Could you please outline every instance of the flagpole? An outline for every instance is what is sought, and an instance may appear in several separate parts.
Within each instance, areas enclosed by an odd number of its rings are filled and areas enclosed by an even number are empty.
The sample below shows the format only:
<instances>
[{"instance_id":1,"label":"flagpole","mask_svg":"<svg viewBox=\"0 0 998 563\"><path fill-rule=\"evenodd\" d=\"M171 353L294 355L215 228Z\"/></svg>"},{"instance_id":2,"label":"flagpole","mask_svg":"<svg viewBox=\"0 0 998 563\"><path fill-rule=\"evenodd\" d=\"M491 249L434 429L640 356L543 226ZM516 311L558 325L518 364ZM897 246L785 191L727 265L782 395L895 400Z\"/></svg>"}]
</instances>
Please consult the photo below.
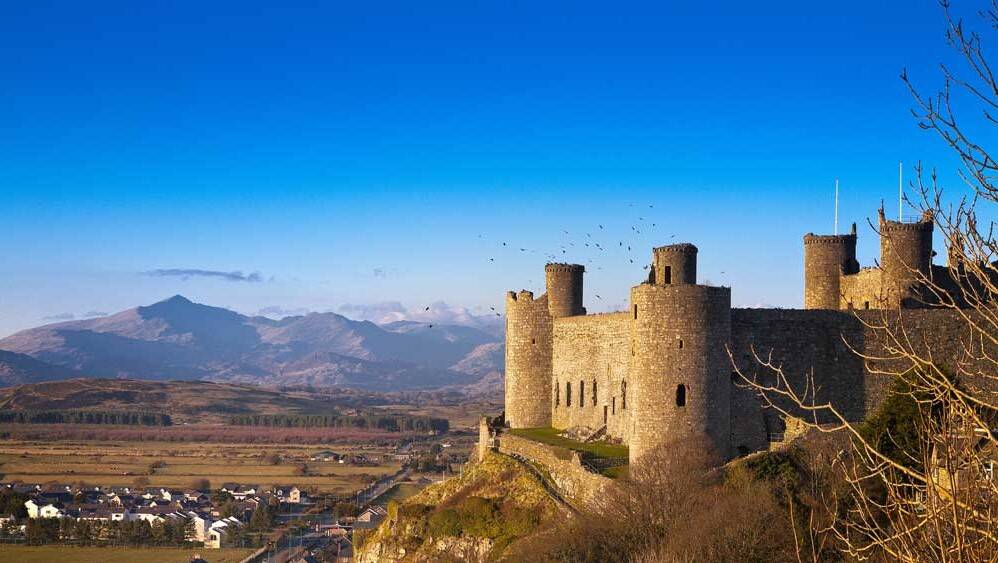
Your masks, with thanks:
<instances>
[{"instance_id":1,"label":"flagpole","mask_svg":"<svg viewBox=\"0 0 998 563\"><path fill-rule=\"evenodd\" d=\"M903 162L899 162L899 214L899 222L903 222Z\"/></svg>"},{"instance_id":2,"label":"flagpole","mask_svg":"<svg viewBox=\"0 0 998 563\"><path fill-rule=\"evenodd\" d=\"M835 184L835 194L834 217L834 234L837 235L838 233L838 217L839 195L839 181L840 180L836 179Z\"/></svg>"}]
</instances>

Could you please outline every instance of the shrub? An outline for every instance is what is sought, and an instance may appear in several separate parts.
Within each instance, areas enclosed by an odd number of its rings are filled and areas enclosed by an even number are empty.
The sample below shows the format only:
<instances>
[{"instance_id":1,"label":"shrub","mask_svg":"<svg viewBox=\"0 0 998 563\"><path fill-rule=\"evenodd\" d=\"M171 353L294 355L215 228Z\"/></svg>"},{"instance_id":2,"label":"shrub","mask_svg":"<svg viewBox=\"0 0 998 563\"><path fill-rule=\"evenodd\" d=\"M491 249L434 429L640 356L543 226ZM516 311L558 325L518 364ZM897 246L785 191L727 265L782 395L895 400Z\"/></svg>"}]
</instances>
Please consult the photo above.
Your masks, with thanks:
<instances>
[{"instance_id":1,"label":"shrub","mask_svg":"<svg viewBox=\"0 0 998 563\"><path fill-rule=\"evenodd\" d=\"M467 499L461 508L461 526L465 533L476 537L494 539L500 536L503 532L502 520L500 516L497 504L493 500L472 496Z\"/></svg>"},{"instance_id":2,"label":"shrub","mask_svg":"<svg viewBox=\"0 0 998 563\"><path fill-rule=\"evenodd\" d=\"M429 533L434 538L438 538L452 536L459 536L462 531L462 519L460 514L456 510L447 508L438 511L432 514L429 519Z\"/></svg>"}]
</instances>

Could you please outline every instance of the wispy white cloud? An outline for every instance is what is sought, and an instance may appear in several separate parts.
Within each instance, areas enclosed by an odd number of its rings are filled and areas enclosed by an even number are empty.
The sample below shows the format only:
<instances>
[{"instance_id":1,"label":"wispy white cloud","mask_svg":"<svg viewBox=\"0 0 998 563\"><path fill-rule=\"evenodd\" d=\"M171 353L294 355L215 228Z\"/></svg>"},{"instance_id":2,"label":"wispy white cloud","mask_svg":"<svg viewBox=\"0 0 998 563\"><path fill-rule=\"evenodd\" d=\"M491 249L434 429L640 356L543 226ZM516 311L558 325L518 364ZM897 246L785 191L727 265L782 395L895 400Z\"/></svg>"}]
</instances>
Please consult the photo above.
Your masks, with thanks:
<instances>
[{"instance_id":1,"label":"wispy white cloud","mask_svg":"<svg viewBox=\"0 0 998 563\"><path fill-rule=\"evenodd\" d=\"M241 271L222 271L199 269L154 269L143 274L156 277L178 277L185 281L193 277L215 278L227 281L258 283L263 281L262 275L258 272L245 274Z\"/></svg>"}]
</instances>

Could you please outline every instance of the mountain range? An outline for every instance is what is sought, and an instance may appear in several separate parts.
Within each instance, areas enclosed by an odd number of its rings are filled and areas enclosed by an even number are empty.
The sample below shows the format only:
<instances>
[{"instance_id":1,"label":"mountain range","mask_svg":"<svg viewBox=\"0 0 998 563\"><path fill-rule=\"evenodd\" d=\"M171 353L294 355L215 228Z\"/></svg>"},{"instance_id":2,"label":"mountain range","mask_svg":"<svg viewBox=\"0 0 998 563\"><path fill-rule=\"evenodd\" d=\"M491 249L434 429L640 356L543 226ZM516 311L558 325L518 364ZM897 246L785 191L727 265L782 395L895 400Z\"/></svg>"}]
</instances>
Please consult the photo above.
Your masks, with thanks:
<instances>
[{"instance_id":1,"label":"mountain range","mask_svg":"<svg viewBox=\"0 0 998 563\"><path fill-rule=\"evenodd\" d=\"M126 378L152 380L204 380L272 385L336 386L378 391L471 387L477 392L501 383L503 348L501 335L475 327L401 320L381 325L368 321L356 321L335 313L313 313L276 320L260 316L246 316L227 309L198 304L178 295L148 306L141 306L104 317L51 324L19 332L0 340L0 385L13 385L79 377Z\"/></svg>"}]
</instances>

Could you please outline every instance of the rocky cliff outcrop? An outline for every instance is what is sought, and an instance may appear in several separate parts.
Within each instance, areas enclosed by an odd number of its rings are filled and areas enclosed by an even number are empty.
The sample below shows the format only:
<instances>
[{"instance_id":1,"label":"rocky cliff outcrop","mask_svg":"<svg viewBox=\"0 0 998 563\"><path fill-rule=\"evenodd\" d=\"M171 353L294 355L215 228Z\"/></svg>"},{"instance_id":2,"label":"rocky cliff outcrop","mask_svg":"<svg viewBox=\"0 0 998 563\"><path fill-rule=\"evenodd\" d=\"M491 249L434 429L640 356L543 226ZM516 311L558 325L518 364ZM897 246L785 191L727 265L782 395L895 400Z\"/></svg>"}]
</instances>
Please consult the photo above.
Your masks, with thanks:
<instances>
[{"instance_id":1,"label":"rocky cliff outcrop","mask_svg":"<svg viewBox=\"0 0 998 563\"><path fill-rule=\"evenodd\" d=\"M517 560L517 543L524 538L544 530L554 521L568 515L550 496L534 474L519 462L500 454L490 453L480 462L468 467L463 475L432 486L401 503L391 503L388 516L381 526L361 541L356 560L361 563Z\"/></svg>"}]
</instances>

